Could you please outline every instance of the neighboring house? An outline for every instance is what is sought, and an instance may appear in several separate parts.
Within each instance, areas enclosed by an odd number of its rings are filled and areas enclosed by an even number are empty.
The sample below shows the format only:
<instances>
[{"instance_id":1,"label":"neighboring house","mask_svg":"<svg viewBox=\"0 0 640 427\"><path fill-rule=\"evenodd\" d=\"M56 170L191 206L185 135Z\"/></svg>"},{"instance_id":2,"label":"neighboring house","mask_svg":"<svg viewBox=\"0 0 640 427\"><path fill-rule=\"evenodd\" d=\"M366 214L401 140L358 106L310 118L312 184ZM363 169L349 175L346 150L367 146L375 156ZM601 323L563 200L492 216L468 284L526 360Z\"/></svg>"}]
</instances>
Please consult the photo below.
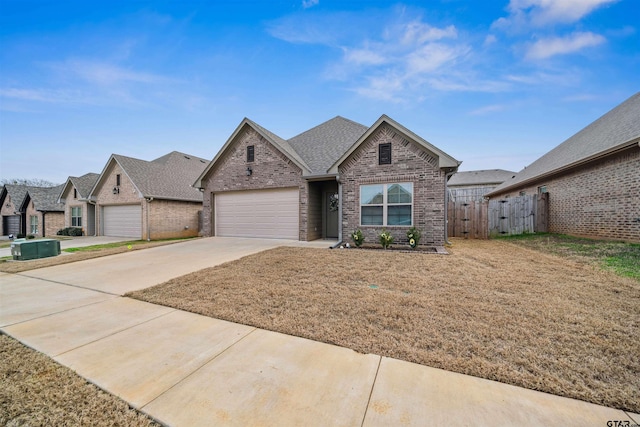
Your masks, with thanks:
<instances>
[{"instance_id":1,"label":"neighboring house","mask_svg":"<svg viewBox=\"0 0 640 427\"><path fill-rule=\"evenodd\" d=\"M26 226L26 234L38 237L55 236L60 229L64 227L64 204L58 202L58 197L63 186L61 185L54 187L37 187L27 186L26 194L20 207L23 222Z\"/></svg>"},{"instance_id":2,"label":"neighboring house","mask_svg":"<svg viewBox=\"0 0 640 427\"><path fill-rule=\"evenodd\" d=\"M450 201L459 202L480 201L484 200L485 195L507 180L515 178L516 172L499 169L492 170L463 171L455 173L448 182L447 186Z\"/></svg>"},{"instance_id":3,"label":"neighboring house","mask_svg":"<svg viewBox=\"0 0 640 427\"><path fill-rule=\"evenodd\" d=\"M89 195L91 190L96 183L100 175L95 173L88 173L79 177L69 177L64 185L62 190L59 196L58 201L65 204L65 220L64 227L77 227L82 229L84 235L93 236L96 234L95 229L95 204L89 200Z\"/></svg>"},{"instance_id":4,"label":"neighboring house","mask_svg":"<svg viewBox=\"0 0 640 427\"><path fill-rule=\"evenodd\" d=\"M127 237L134 239L154 239L197 236L199 231L199 213L202 209L202 192L190 186L210 162L194 156L174 151L155 160L147 161L114 154L110 157L89 195L89 201L95 204L96 235Z\"/></svg>"},{"instance_id":5,"label":"neighboring house","mask_svg":"<svg viewBox=\"0 0 640 427\"><path fill-rule=\"evenodd\" d=\"M2 235L7 235L11 234L15 236L19 234L26 234L26 225L22 219L20 208L27 192L27 185L19 185L5 184L0 193L0 213L2 217Z\"/></svg>"},{"instance_id":6,"label":"neighboring house","mask_svg":"<svg viewBox=\"0 0 640 427\"><path fill-rule=\"evenodd\" d=\"M209 236L238 236L311 240L326 238L350 241L350 233L360 228L368 242L377 242L379 233L385 228L392 233L398 243L406 242L406 231L413 225L422 232L421 245L442 246L445 241L445 196L447 179L459 166L459 162L384 114L370 128L338 116L288 140L283 139L245 117L194 184L204 191L203 210L203 234Z\"/></svg>"},{"instance_id":7,"label":"neighboring house","mask_svg":"<svg viewBox=\"0 0 640 427\"><path fill-rule=\"evenodd\" d=\"M549 231L589 237L640 241L640 93L637 93L541 157L516 175L487 195L492 199L510 197L522 194L549 193Z\"/></svg>"}]
</instances>

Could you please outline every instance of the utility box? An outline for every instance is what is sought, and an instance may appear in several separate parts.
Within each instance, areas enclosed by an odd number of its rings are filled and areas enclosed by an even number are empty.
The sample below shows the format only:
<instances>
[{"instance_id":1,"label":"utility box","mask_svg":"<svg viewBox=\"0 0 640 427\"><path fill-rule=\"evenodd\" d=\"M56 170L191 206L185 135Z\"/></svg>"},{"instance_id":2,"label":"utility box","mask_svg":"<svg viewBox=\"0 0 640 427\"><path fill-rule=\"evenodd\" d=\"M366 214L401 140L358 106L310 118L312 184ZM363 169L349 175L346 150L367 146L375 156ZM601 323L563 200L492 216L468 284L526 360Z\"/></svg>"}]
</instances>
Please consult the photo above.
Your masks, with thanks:
<instances>
[{"instance_id":1,"label":"utility box","mask_svg":"<svg viewBox=\"0 0 640 427\"><path fill-rule=\"evenodd\" d=\"M11 245L11 252L14 260L28 260L56 256L60 254L60 241L53 239L40 239L42 240L22 241L14 241Z\"/></svg>"}]
</instances>

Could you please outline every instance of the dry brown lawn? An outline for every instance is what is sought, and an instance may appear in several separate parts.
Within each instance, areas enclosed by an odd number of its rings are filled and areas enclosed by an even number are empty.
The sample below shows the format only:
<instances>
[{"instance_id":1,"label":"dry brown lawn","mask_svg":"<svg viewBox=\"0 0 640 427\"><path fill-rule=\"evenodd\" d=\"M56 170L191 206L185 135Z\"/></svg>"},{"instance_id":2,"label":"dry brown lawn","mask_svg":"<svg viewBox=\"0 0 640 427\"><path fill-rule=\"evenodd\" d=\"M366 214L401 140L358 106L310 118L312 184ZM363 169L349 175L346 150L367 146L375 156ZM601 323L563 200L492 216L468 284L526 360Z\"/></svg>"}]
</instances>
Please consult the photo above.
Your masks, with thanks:
<instances>
[{"instance_id":1,"label":"dry brown lawn","mask_svg":"<svg viewBox=\"0 0 640 427\"><path fill-rule=\"evenodd\" d=\"M48 357L24 346L10 337L0 334L0 412L0 426L43 426L160 426L149 418L133 409L125 402L89 383L68 369L58 364Z\"/></svg>"},{"instance_id":2,"label":"dry brown lawn","mask_svg":"<svg viewBox=\"0 0 640 427\"><path fill-rule=\"evenodd\" d=\"M623 409L640 412L640 283L593 267L504 242L456 240L448 255L362 250L338 250L279 248L187 275L148 289L132 293L132 297L213 317L350 348L359 352L377 354Z\"/></svg>"}]
</instances>

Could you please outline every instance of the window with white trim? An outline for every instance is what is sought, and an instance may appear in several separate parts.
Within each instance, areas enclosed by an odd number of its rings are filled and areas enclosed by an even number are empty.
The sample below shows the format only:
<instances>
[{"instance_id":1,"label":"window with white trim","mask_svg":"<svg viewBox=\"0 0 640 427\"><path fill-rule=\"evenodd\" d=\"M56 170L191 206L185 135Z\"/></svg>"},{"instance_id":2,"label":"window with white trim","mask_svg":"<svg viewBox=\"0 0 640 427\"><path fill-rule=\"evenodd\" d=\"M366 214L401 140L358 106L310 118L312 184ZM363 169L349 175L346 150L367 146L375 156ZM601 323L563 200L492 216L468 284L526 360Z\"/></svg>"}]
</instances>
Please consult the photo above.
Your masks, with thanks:
<instances>
[{"instance_id":1,"label":"window with white trim","mask_svg":"<svg viewBox=\"0 0 640 427\"><path fill-rule=\"evenodd\" d=\"M30 216L30 234L38 234L38 217L34 215L32 216Z\"/></svg>"},{"instance_id":2,"label":"window with white trim","mask_svg":"<svg viewBox=\"0 0 640 427\"><path fill-rule=\"evenodd\" d=\"M72 207L71 210L71 226L78 227L82 227L82 207Z\"/></svg>"},{"instance_id":3,"label":"window with white trim","mask_svg":"<svg viewBox=\"0 0 640 427\"><path fill-rule=\"evenodd\" d=\"M360 185L360 221L361 225L403 226L412 226L413 183L399 183L364 185Z\"/></svg>"}]
</instances>

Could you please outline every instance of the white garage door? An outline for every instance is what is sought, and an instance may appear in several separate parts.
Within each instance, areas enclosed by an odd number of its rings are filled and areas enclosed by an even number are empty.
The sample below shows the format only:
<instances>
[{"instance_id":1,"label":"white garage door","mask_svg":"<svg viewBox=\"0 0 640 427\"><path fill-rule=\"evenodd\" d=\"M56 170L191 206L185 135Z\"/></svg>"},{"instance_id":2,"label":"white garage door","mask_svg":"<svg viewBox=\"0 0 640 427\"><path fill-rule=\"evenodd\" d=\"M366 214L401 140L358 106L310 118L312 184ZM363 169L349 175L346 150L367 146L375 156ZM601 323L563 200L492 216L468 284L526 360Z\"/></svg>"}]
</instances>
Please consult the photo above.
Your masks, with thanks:
<instances>
[{"instance_id":1,"label":"white garage door","mask_svg":"<svg viewBox=\"0 0 640 427\"><path fill-rule=\"evenodd\" d=\"M215 220L217 236L252 237L289 239L299 240L299 191L297 187L292 189L282 189L221 193L215 195Z\"/></svg>"},{"instance_id":2,"label":"white garage door","mask_svg":"<svg viewBox=\"0 0 640 427\"><path fill-rule=\"evenodd\" d=\"M121 205L117 206L103 206L103 235L117 237L128 237L138 239L142 239L142 220L141 205Z\"/></svg>"}]
</instances>

